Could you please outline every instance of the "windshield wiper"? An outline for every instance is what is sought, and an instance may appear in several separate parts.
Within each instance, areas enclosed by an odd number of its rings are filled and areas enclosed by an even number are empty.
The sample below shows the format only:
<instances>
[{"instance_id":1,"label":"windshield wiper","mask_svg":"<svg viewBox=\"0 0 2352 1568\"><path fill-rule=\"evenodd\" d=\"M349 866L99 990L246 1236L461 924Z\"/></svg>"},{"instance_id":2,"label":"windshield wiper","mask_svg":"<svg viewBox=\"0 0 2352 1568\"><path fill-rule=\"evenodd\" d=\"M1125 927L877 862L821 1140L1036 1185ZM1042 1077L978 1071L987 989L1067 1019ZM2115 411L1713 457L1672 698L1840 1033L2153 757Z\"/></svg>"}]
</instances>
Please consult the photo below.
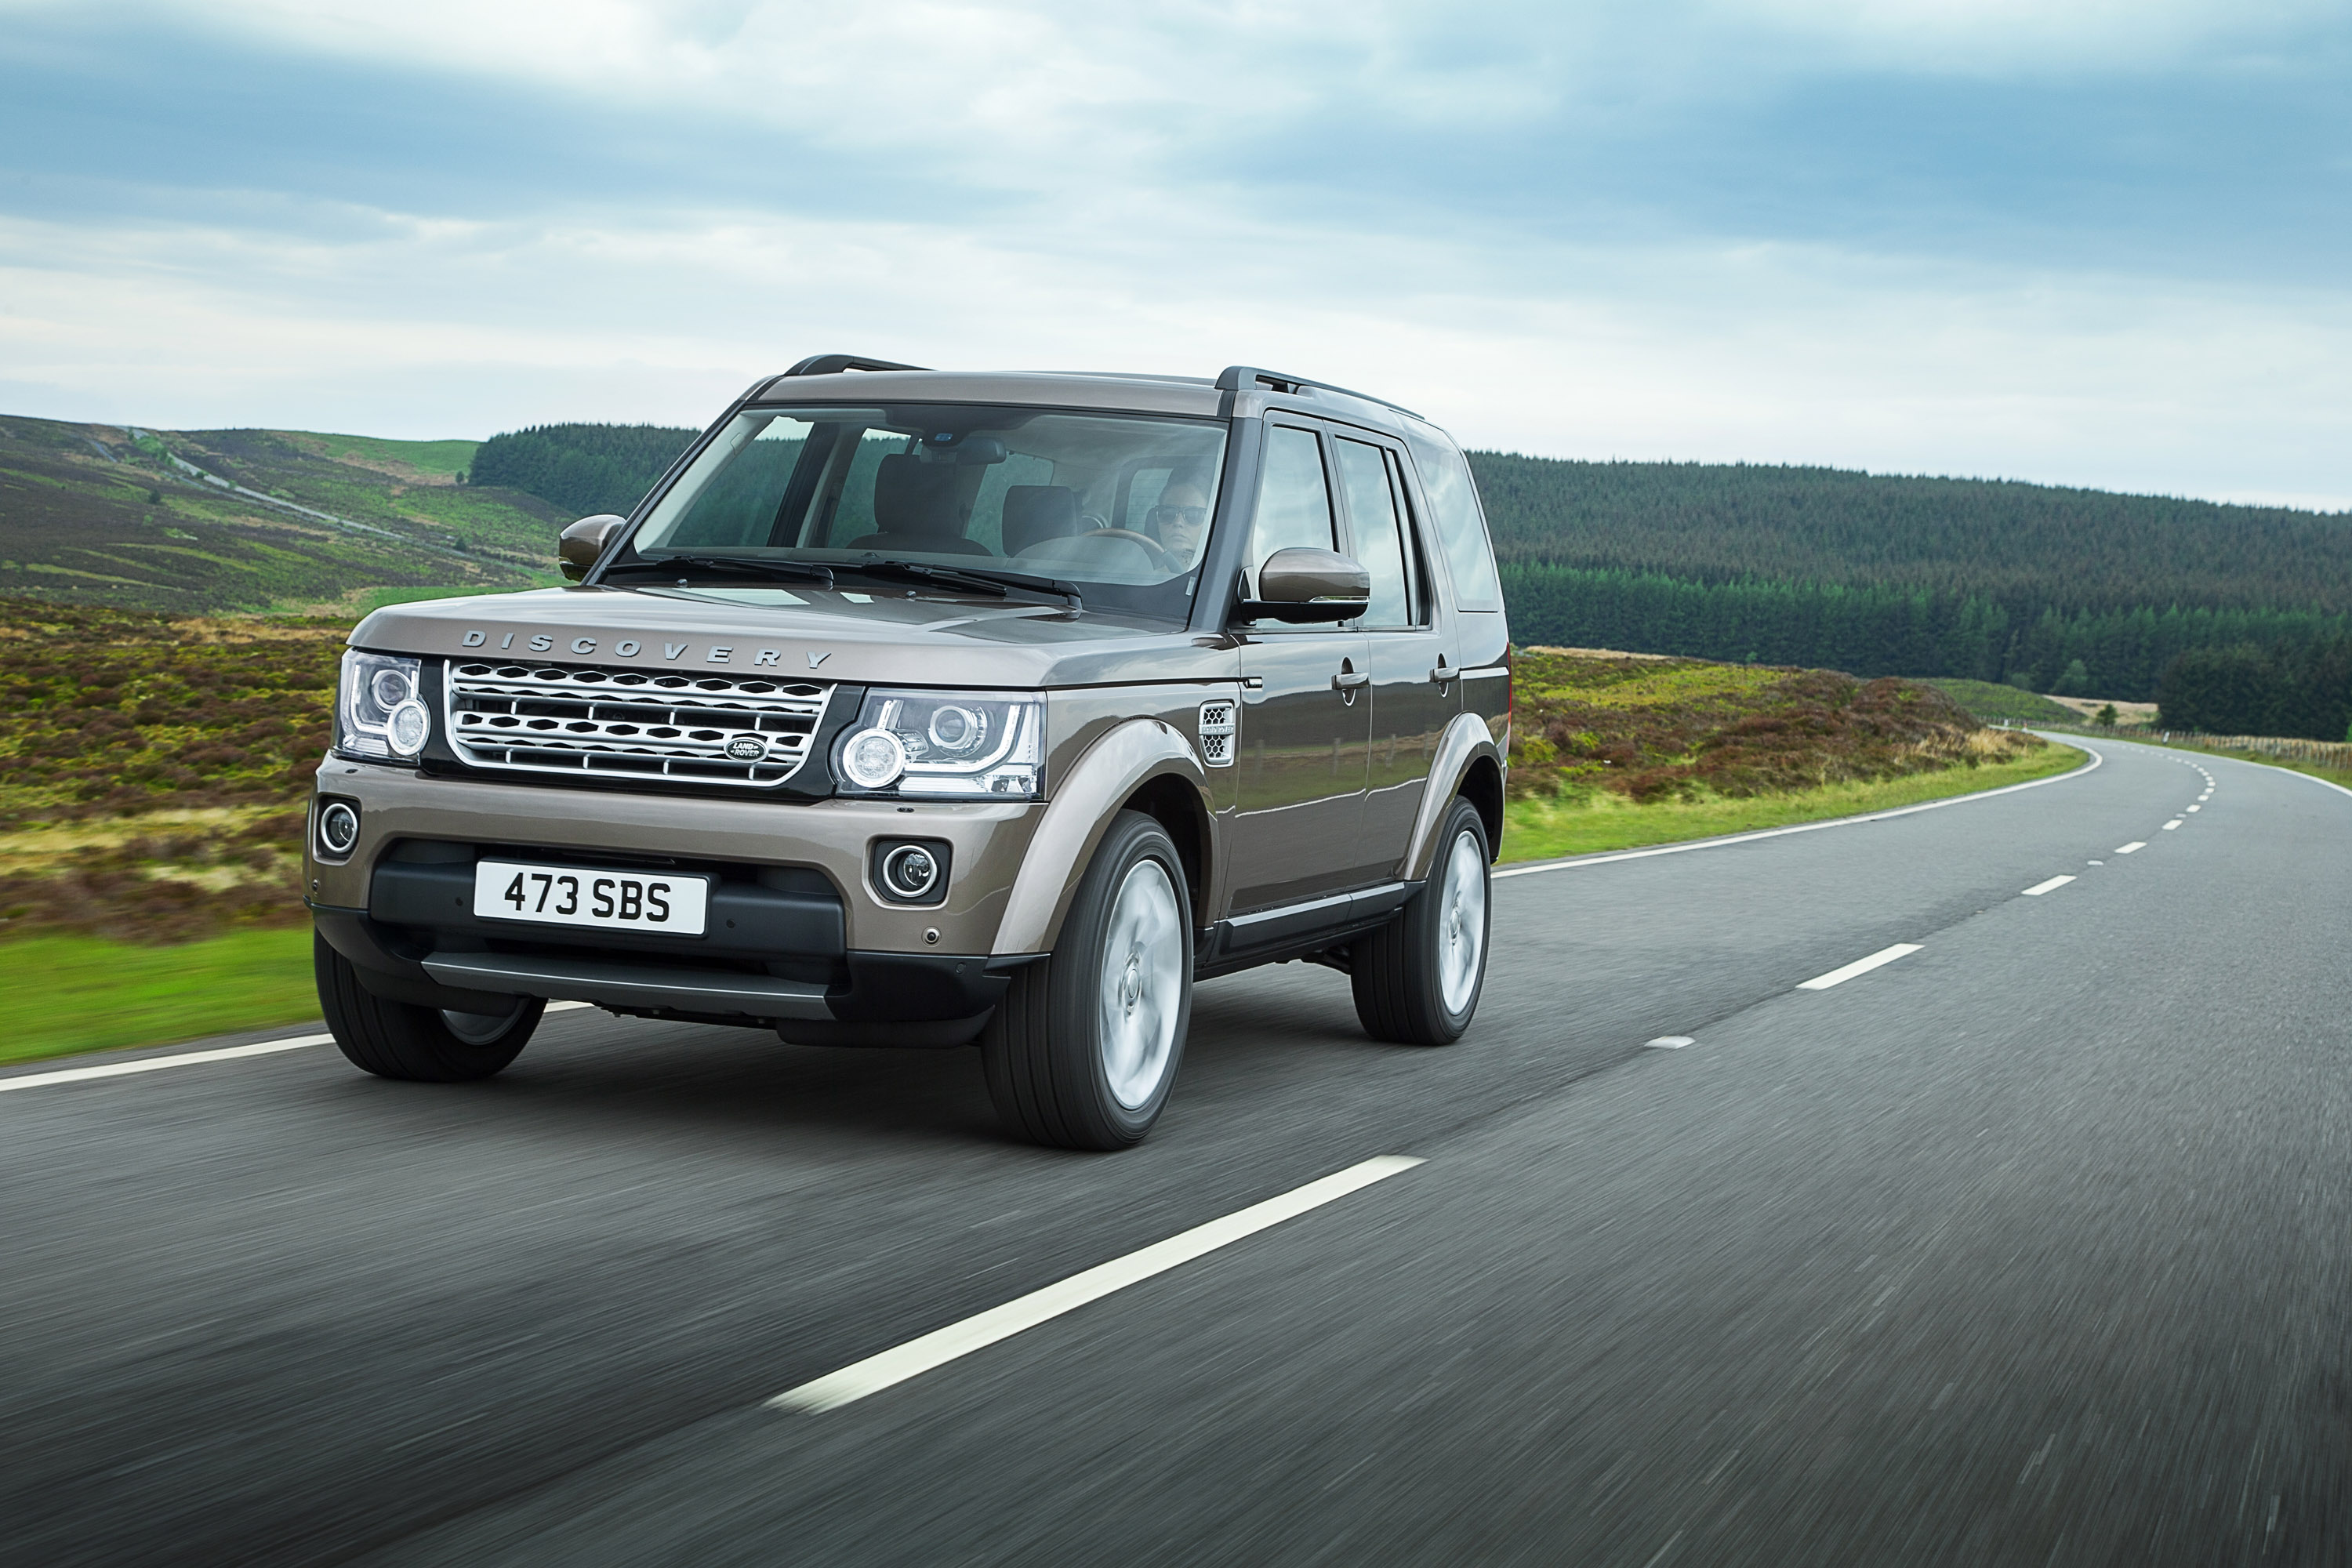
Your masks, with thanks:
<instances>
[{"instance_id":1,"label":"windshield wiper","mask_svg":"<svg viewBox=\"0 0 2352 1568\"><path fill-rule=\"evenodd\" d=\"M1073 612L1083 610L1083 599L1076 586L1066 582L1032 574L979 567L947 567L895 559L880 558L844 565L843 570L864 574L908 579L959 588L1002 598L1009 587L1064 598Z\"/></svg>"},{"instance_id":2,"label":"windshield wiper","mask_svg":"<svg viewBox=\"0 0 2352 1568\"><path fill-rule=\"evenodd\" d=\"M686 566L707 571L818 583L830 589L835 584L834 569L822 563L763 558L680 554L652 557L642 556L633 562L619 563L610 571L659 573L672 567Z\"/></svg>"}]
</instances>

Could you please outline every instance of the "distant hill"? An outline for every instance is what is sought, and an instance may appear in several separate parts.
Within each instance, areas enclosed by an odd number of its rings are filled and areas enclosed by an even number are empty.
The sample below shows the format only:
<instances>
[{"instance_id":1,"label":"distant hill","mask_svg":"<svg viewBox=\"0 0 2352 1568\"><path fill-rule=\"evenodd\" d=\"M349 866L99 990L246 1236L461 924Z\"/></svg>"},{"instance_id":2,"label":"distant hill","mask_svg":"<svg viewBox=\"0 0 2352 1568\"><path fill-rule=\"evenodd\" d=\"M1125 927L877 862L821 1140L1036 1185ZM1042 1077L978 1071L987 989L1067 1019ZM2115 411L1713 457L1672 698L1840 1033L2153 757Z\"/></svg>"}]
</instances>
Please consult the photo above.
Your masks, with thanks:
<instances>
[{"instance_id":1,"label":"distant hill","mask_svg":"<svg viewBox=\"0 0 2352 1568\"><path fill-rule=\"evenodd\" d=\"M361 604L386 590L487 591L552 581L554 534L567 516L530 493L457 483L475 454L472 441L401 442L362 437L252 429L174 432L0 416L0 595L184 614Z\"/></svg>"},{"instance_id":2,"label":"distant hill","mask_svg":"<svg viewBox=\"0 0 2352 1568\"><path fill-rule=\"evenodd\" d=\"M1882 476L1825 468L1667 463L1578 462L1479 451L1471 455L1502 560L1514 633L1525 640L1841 668L1854 674L2022 680L2036 690L2151 700L2166 668L2189 648L2240 646L2306 648L2352 634L2352 514L2241 506L1999 481Z\"/></svg>"},{"instance_id":3,"label":"distant hill","mask_svg":"<svg viewBox=\"0 0 2352 1568\"><path fill-rule=\"evenodd\" d=\"M477 484L504 486L529 492L576 516L602 513L628 514L699 432L691 429L649 426L572 424L537 426L495 436L482 443L472 462L472 479Z\"/></svg>"},{"instance_id":4,"label":"distant hill","mask_svg":"<svg viewBox=\"0 0 2352 1568\"><path fill-rule=\"evenodd\" d=\"M1714 659L2019 684L2038 691L2147 701L2190 649L2240 649L2213 671L2270 671L2258 710L2339 734L2338 700L2310 696L2352 630L2352 516L1996 481L1885 476L1819 468L1559 460L1484 451L1470 453L1493 527L1516 635L1524 643L1614 647ZM489 591L551 580L553 532L581 514L631 510L697 433L683 426L545 425L474 441L401 442L359 436L265 430L165 432L0 416L0 594L178 612L372 603L433 591Z\"/></svg>"},{"instance_id":5,"label":"distant hill","mask_svg":"<svg viewBox=\"0 0 2352 1568\"><path fill-rule=\"evenodd\" d=\"M1504 560L1654 574L1691 582L1786 581L1978 596L2020 614L2158 607L2352 612L2352 516L1990 480L1893 476L1818 468L1681 463L1586 462L1479 451L1471 457L1501 556Z\"/></svg>"}]
</instances>

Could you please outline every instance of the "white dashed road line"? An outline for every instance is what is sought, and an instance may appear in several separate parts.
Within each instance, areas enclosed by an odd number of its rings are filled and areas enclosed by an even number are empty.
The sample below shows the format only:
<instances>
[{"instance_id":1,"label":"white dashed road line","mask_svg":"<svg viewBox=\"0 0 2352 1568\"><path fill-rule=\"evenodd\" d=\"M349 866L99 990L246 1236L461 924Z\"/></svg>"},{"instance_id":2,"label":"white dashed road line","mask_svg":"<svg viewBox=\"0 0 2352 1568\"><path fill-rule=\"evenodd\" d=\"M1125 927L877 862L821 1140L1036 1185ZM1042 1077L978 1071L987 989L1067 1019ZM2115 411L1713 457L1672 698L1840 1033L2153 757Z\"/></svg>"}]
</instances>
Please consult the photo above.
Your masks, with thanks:
<instances>
[{"instance_id":1,"label":"white dashed road line","mask_svg":"<svg viewBox=\"0 0 2352 1568\"><path fill-rule=\"evenodd\" d=\"M1898 943L1801 984L1799 989L1825 990L1922 950L1921 944Z\"/></svg>"},{"instance_id":2,"label":"white dashed road line","mask_svg":"<svg viewBox=\"0 0 2352 1568\"><path fill-rule=\"evenodd\" d=\"M1696 1044L1694 1037L1676 1036L1664 1036L1645 1042L1645 1048L1680 1049Z\"/></svg>"},{"instance_id":3,"label":"white dashed road line","mask_svg":"<svg viewBox=\"0 0 2352 1568\"><path fill-rule=\"evenodd\" d=\"M2132 854L2147 847L2147 841L2134 841L2117 848L2114 853L2119 856Z\"/></svg>"},{"instance_id":4,"label":"white dashed road line","mask_svg":"<svg viewBox=\"0 0 2352 1568\"><path fill-rule=\"evenodd\" d=\"M2038 897L2048 893L2077 879L2074 875L2059 875L2022 890L2021 896Z\"/></svg>"},{"instance_id":5,"label":"white dashed road line","mask_svg":"<svg viewBox=\"0 0 2352 1568\"><path fill-rule=\"evenodd\" d=\"M1376 1157L1099 1266L795 1387L767 1401L771 1408L813 1415L837 1408L970 1353L1424 1163L1416 1156Z\"/></svg>"},{"instance_id":6,"label":"white dashed road line","mask_svg":"<svg viewBox=\"0 0 2352 1568\"><path fill-rule=\"evenodd\" d=\"M2176 830L2181 826L2184 819L2177 818L2165 823L2162 826L2162 830L2168 831Z\"/></svg>"}]
</instances>

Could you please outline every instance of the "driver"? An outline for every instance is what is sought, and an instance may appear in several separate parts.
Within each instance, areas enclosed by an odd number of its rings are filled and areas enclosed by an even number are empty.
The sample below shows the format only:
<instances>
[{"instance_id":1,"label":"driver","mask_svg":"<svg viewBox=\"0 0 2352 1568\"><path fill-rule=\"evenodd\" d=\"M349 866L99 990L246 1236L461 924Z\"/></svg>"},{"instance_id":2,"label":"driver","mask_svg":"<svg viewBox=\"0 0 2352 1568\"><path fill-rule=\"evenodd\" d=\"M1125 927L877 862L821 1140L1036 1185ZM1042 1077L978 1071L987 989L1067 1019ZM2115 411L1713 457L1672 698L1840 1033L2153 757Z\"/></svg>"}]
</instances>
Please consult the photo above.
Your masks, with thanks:
<instances>
[{"instance_id":1,"label":"driver","mask_svg":"<svg viewBox=\"0 0 2352 1568\"><path fill-rule=\"evenodd\" d=\"M1146 514L1146 524L1165 551L1169 564L1180 570L1192 565L1199 552L1207 521L1207 498L1203 488L1189 479L1176 479L1167 483L1157 502Z\"/></svg>"}]
</instances>

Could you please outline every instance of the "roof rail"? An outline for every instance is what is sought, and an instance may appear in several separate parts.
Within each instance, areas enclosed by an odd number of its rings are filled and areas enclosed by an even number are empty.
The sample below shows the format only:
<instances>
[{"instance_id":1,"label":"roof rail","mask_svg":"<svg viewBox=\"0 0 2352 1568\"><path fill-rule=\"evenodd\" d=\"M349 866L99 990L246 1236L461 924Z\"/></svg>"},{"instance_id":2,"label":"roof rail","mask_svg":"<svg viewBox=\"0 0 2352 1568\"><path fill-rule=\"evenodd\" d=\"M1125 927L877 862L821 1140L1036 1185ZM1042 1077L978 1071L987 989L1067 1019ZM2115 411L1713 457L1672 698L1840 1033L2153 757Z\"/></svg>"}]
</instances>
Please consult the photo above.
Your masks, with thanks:
<instances>
[{"instance_id":1,"label":"roof rail","mask_svg":"<svg viewBox=\"0 0 2352 1568\"><path fill-rule=\"evenodd\" d=\"M847 371L905 371L924 370L929 368L845 353L828 353L811 356L801 361L783 373L785 376L822 375L837 374Z\"/></svg>"},{"instance_id":2,"label":"roof rail","mask_svg":"<svg viewBox=\"0 0 2352 1568\"><path fill-rule=\"evenodd\" d=\"M1280 393L1296 394L1309 388L1330 392L1391 408L1417 419L1423 417L1416 413L1388 399L1362 393L1331 384L1247 365L1234 365L1224 369L1216 379L1215 385L1219 390L1236 391L1262 386Z\"/></svg>"}]
</instances>

